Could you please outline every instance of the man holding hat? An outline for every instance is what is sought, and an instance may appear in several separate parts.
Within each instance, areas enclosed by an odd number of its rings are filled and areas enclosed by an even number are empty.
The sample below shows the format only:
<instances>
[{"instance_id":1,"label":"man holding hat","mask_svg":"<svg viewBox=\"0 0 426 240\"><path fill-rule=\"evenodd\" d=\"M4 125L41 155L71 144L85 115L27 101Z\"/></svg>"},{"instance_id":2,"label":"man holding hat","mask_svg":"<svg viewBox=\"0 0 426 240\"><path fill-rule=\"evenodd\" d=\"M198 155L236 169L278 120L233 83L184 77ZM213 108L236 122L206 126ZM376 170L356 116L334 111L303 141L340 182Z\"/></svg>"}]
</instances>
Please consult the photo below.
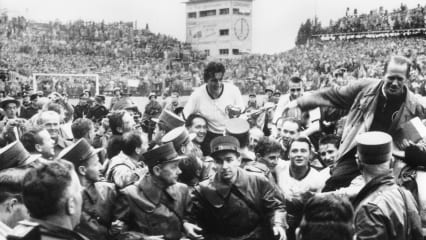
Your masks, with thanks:
<instances>
[{"instance_id":1,"label":"man holding hat","mask_svg":"<svg viewBox=\"0 0 426 240\"><path fill-rule=\"evenodd\" d=\"M357 196L354 201L355 213L355 218L354 222L357 239L381 239L394 240L423 239L420 218L416 202L411 193L396 184L392 172L392 137L388 134L383 132L373 131L361 134L356 138L357 144L357 157L356 162L366 183Z\"/></svg>"},{"instance_id":2,"label":"man holding hat","mask_svg":"<svg viewBox=\"0 0 426 240\"><path fill-rule=\"evenodd\" d=\"M0 103L0 107L4 110L5 116L1 122L0 120L0 133L4 139L8 142L14 141L20 138L21 134L25 131L25 126L28 122L26 120L17 116L19 107L20 107L20 102L14 98L10 97L5 97Z\"/></svg>"},{"instance_id":3,"label":"man holding hat","mask_svg":"<svg viewBox=\"0 0 426 240\"><path fill-rule=\"evenodd\" d=\"M113 208L116 198L116 193L114 184L100 181L102 177L101 171L102 167L99 161L98 153L103 149L94 149L85 138L81 138L81 139L69 147L65 149L58 155L57 159L64 159L72 162L76 171L81 184L84 188L82 195L83 199L82 215L80 223L75 230L91 239L108 239L113 215Z\"/></svg>"},{"instance_id":4,"label":"man holding hat","mask_svg":"<svg viewBox=\"0 0 426 240\"><path fill-rule=\"evenodd\" d=\"M220 136L213 139L210 145L212 154L216 164L216 173L213 178L203 182L196 188L193 194L193 207L187 217L189 222L198 223L202 229L203 235L206 239L254 239L258 240L265 239L286 239L285 228L287 228L285 207L283 202L276 197L277 195L276 191L272 184L264 177L256 174L249 173L240 168L241 160L239 156L239 142L235 137L229 136ZM195 233L201 231L198 229L188 229L189 236L193 237Z\"/></svg>"},{"instance_id":5,"label":"man holding hat","mask_svg":"<svg viewBox=\"0 0 426 240\"><path fill-rule=\"evenodd\" d=\"M190 197L188 187L184 184L176 182L181 169L178 168L179 160L186 158L178 155L174 148L172 143L168 143L143 154L145 164L148 166L149 172L138 182L123 189L117 202L115 217L124 224L119 234L119 238L133 236L134 239L156 239L177 240L183 237L184 227L197 227L184 221L184 213L188 211L190 206Z\"/></svg>"}]
</instances>

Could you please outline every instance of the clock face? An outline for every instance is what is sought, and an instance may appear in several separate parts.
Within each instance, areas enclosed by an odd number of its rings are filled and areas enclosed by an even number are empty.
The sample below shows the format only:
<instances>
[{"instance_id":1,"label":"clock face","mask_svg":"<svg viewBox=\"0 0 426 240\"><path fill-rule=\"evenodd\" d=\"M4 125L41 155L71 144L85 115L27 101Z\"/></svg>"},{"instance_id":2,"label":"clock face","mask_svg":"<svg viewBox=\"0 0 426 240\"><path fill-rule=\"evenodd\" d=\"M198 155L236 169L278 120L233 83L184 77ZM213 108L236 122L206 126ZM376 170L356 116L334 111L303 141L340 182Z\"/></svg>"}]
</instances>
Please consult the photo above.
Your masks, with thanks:
<instances>
[{"instance_id":1,"label":"clock face","mask_svg":"<svg viewBox=\"0 0 426 240\"><path fill-rule=\"evenodd\" d=\"M241 18L237 20L236 21L234 24L234 33L237 39L240 40L246 40L249 35L249 25L247 20L243 18Z\"/></svg>"}]
</instances>

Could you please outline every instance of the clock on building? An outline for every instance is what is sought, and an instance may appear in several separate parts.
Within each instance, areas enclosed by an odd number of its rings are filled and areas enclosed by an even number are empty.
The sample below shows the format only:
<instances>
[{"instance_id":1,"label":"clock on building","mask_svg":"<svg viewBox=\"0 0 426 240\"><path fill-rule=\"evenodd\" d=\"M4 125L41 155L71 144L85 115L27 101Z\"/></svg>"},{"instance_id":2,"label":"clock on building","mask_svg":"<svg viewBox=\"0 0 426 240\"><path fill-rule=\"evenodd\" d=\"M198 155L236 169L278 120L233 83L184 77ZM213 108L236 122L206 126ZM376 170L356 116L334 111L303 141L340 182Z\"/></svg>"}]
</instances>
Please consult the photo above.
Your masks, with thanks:
<instances>
[{"instance_id":1,"label":"clock on building","mask_svg":"<svg viewBox=\"0 0 426 240\"><path fill-rule=\"evenodd\" d=\"M236 20L234 24L234 33L237 39L240 40L246 40L249 35L249 30L250 32L249 25L249 24L247 20L243 18L239 18L241 19Z\"/></svg>"}]
</instances>

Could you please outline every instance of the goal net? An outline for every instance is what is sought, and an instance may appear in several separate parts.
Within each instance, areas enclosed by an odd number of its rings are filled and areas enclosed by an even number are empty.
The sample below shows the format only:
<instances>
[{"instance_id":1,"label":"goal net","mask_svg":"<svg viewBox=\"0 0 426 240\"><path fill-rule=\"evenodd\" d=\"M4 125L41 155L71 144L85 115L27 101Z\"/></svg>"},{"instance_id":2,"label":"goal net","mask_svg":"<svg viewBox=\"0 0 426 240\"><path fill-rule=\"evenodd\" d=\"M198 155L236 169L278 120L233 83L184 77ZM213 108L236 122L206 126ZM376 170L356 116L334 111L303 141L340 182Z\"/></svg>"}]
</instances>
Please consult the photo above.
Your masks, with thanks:
<instances>
[{"instance_id":1,"label":"goal net","mask_svg":"<svg viewBox=\"0 0 426 240\"><path fill-rule=\"evenodd\" d=\"M32 76L33 82L33 86L34 90L43 92L45 96L53 92L57 92L61 94L67 94L69 98L78 98L83 91L85 90L89 90L92 96L99 94L99 74L69 74L47 73L34 73Z\"/></svg>"}]
</instances>

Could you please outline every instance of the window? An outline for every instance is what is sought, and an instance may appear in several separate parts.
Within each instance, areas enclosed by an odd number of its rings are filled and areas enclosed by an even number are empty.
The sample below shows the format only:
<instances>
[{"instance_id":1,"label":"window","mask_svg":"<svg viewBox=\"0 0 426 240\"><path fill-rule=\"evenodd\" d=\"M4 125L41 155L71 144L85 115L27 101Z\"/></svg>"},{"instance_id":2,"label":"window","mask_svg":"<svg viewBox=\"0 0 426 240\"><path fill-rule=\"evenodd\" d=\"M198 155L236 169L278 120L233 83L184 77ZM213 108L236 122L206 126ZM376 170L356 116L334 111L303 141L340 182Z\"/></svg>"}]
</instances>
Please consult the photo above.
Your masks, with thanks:
<instances>
[{"instance_id":1,"label":"window","mask_svg":"<svg viewBox=\"0 0 426 240\"><path fill-rule=\"evenodd\" d=\"M233 8L233 14L236 15L243 15L248 16L250 15L250 11L249 9L245 9Z\"/></svg>"},{"instance_id":2,"label":"window","mask_svg":"<svg viewBox=\"0 0 426 240\"><path fill-rule=\"evenodd\" d=\"M228 15L229 13L229 8L223 8L225 9L220 9L220 15Z\"/></svg>"},{"instance_id":3,"label":"window","mask_svg":"<svg viewBox=\"0 0 426 240\"><path fill-rule=\"evenodd\" d=\"M239 49L233 49L232 51L233 55L239 55L240 54Z\"/></svg>"},{"instance_id":4,"label":"window","mask_svg":"<svg viewBox=\"0 0 426 240\"><path fill-rule=\"evenodd\" d=\"M215 16L216 14L216 10L207 10L205 11L200 11L199 16L202 17Z\"/></svg>"},{"instance_id":5,"label":"window","mask_svg":"<svg viewBox=\"0 0 426 240\"><path fill-rule=\"evenodd\" d=\"M229 50L227 49L219 49L219 54L222 55L228 55L229 54Z\"/></svg>"},{"instance_id":6,"label":"window","mask_svg":"<svg viewBox=\"0 0 426 240\"><path fill-rule=\"evenodd\" d=\"M204 53L207 55L205 56L210 56L210 50L206 49L205 51L204 49Z\"/></svg>"},{"instance_id":7,"label":"window","mask_svg":"<svg viewBox=\"0 0 426 240\"><path fill-rule=\"evenodd\" d=\"M196 12L191 12L189 13L188 14L188 18L196 18L197 16L196 17Z\"/></svg>"},{"instance_id":8,"label":"window","mask_svg":"<svg viewBox=\"0 0 426 240\"><path fill-rule=\"evenodd\" d=\"M219 31L219 35L222 36L228 36L229 34L229 29L220 29Z\"/></svg>"}]
</instances>

